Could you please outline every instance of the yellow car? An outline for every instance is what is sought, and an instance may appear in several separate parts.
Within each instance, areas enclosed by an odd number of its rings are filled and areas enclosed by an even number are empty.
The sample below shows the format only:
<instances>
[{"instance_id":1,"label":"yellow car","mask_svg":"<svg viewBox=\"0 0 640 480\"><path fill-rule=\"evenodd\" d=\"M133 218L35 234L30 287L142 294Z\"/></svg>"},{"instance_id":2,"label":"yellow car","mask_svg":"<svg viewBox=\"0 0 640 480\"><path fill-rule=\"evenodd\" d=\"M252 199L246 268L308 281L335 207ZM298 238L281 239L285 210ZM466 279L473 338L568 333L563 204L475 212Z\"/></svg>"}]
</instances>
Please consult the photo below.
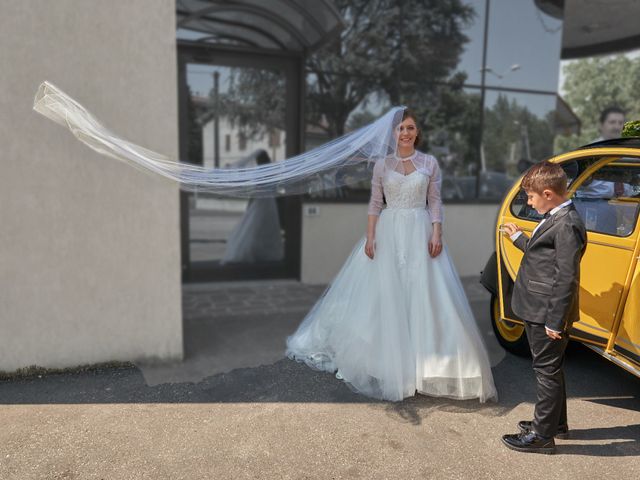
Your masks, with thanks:
<instances>
[{"instance_id":1,"label":"yellow car","mask_svg":"<svg viewBox=\"0 0 640 480\"><path fill-rule=\"evenodd\" d=\"M568 176L570 195L587 228L587 248L581 263L580 298L580 320L574 324L570 334L572 339L581 342L621 367L640 376L640 166L640 138L623 138L598 142L555 157L549 161L561 164ZM513 222L530 234L542 217L527 205L526 196L520 185L520 178L507 194L498 214L496 230L496 252L489 260L482 274L481 283L492 293L491 314L494 331L501 345L515 354L528 355L528 346L522 322L511 310L511 295L515 279L523 254L498 227L502 224Z\"/></svg>"}]
</instances>

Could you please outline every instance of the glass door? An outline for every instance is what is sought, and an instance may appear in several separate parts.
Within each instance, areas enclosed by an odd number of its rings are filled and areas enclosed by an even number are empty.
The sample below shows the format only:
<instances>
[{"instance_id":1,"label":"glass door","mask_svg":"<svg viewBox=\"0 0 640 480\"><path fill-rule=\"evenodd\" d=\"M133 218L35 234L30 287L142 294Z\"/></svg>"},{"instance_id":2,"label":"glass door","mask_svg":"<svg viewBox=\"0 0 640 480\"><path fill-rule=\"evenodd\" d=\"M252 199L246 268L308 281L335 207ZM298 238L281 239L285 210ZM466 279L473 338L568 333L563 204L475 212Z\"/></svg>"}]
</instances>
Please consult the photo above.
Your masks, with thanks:
<instances>
[{"instance_id":1,"label":"glass door","mask_svg":"<svg viewBox=\"0 0 640 480\"><path fill-rule=\"evenodd\" d=\"M293 69L287 67L287 62L271 62L266 66L256 57L230 59L223 54L205 54L180 51L181 148L183 160L209 168L231 169L248 167L281 161L300 150L296 125L291 118L299 109L295 108L296 98L289 93L289 87L296 83ZM183 267L185 281L203 281L298 277L300 232L299 202L298 198L229 198L206 192L182 193Z\"/></svg>"}]
</instances>

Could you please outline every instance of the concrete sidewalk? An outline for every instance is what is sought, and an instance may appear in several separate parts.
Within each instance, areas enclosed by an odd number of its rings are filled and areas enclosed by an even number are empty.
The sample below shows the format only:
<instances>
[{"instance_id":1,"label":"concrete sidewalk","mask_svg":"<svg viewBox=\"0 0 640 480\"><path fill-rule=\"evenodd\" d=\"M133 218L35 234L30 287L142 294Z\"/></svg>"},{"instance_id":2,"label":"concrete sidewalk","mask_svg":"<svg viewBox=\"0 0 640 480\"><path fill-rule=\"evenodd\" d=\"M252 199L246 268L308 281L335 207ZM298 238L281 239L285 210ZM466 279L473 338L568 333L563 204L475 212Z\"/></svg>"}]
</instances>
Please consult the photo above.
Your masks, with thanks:
<instances>
[{"instance_id":1,"label":"concrete sidewalk","mask_svg":"<svg viewBox=\"0 0 640 480\"><path fill-rule=\"evenodd\" d=\"M185 287L184 299L188 344L186 366L126 367L0 381L0 479L310 479L408 479L585 478L637 478L640 473L640 381L577 344L571 348L567 363L571 440L559 441L557 456L519 454L501 446L500 435L515 432L515 422L531 417L535 391L529 360L502 353L489 333L487 294L470 278L464 284L494 360L494 376L500 396L499 402L482 405L475 401L456 401L419 396L397 403L373 402L350 391L331 374L316 372L282 357L284 336L293 330L323 288L285 282ZM243 311L228 305L246 301Z\"/></svg>"}]
</instances>

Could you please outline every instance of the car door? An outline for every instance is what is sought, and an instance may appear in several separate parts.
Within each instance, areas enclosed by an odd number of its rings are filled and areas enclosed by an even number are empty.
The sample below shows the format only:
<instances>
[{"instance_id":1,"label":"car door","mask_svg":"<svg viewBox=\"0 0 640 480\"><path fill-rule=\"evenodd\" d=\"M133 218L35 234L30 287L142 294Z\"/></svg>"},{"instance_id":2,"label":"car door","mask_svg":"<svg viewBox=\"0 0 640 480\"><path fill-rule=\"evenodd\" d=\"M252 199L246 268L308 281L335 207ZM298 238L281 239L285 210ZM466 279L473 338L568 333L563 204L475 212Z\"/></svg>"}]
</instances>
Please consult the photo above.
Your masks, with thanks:
<instances>
[{"instance_id":1,"label":"car door","mask_svg":"<svg viewBox=\"0 0 640 480\"><path fill-rule=\"evenodd\" d=\"M640 221L639 217L640 203L640 166L637 166L634 181L636 192L631 198L625 199L628 205L629 222L635 213L635 232L636 244L626 285L623 292L618 323L614 325L613 334L607 349L618 359L624 361L624 367L640 376L640 240Z\"/></svg>"},{"instance_id":2,"label":"car door","mask_svg":"<svg viewBox=\"0 0 640 480\"><path fill-rule=\"evenodd\" d=\"M575 323L572 337L607 346L611 333L619 322L634 266L634 259L638 238L637 222L640 190L636 183L640 176L640 161L635 157L610 157L576 182L571 188L574 203L584 222L587 229L588 246L581 264L580 301L580 321Z\"/></svg>"},{"instance_id":3,"label":"car door","mask_svg":"<svg viewBox=\"0 0 640 480\"><path fill-rule=\"evenodd\" d=\"M569 179L569 192L588 227L588 245L581 264L580 305L581 312L580 321L575 323L572 335L588 343L606 346L613 328L634 253L638 236L637 228L629 228L629 219L634 215L629 206L637 204L618 195L614 195L617 182L631 170L636 171L637 161L631 165L619 165L621 157L614 148L594 150L580 150L558 157ZM503 254L499 256L499 282L502 295L501 310L502 318L519 320L510 309L510 291L523 255L504 234L496 237L497 250ZM529 236L541 219L539 214L526 205L526 195L517 185L510 193L499 214L498 222L503 223L512 222L518 224ZM626 194L632 194L632 186L627 184ZM613 183L608 187L612 194L606 189L606 183ZM618 216L621 222L628 224L618 224ZM593 188L594 181L599 188Z\"/></svg>"}]
</instances>

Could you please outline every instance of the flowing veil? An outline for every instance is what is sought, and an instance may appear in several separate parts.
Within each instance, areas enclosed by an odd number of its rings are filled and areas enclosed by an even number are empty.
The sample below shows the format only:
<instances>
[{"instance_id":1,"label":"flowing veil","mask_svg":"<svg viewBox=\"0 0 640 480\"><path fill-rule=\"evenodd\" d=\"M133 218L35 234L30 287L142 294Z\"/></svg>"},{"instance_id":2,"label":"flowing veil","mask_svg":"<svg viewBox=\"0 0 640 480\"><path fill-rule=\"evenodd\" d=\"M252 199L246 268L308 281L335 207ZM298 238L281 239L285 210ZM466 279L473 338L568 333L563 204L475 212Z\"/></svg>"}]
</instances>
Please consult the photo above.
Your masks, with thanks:
<instances>
[{"instance_id":1,"label":"flowing veil","mask_svg":"<svg viewBox=\"0 0 640 480\"><path fill-rule=\"evenodd\" d=\"M405 107L394 107L376 121L309 151L282 161L260 166L228 169L210 169L188 163L179 162L124 139L109 130L79 103L48 81L40 85L34 100L34 110L48 118L68 128L76 138L98 152L124 162L134 167L157 174L180 183L181 189L189 191L207 191L226 196L255 198L291 195L310 193L351 184L370 177L375 162L394 157L397 146L394 129L402 120Z\"/></svg>"}]
</instances>

